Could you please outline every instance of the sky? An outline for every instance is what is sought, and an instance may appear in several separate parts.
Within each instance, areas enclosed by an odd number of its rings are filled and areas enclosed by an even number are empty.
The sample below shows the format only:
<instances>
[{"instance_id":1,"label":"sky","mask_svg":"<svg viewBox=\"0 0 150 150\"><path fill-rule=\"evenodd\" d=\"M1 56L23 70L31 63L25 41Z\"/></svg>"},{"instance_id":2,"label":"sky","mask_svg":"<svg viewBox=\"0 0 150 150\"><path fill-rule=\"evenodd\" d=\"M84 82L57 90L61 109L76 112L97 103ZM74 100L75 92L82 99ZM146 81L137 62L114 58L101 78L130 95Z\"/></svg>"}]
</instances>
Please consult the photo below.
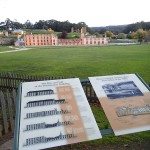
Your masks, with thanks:
<instances>
[{"instance_id":1,"label":"sky","mask_svg":"<svg viewBox=\"0 0 150 150\"><path fill-rule=\"evenodd\" d=\"M143 21L145 22L150 21L150 0L0 0L0 22L5 21L6 18L8 18L15 21L16 20L22 23L27 22L25 21L29 20L33 23L40 20L49 20L54 19L60 21L65 21L67 20L72 23L84 22L90 27L95 27L112 25L116 25L129 24L138 22Z\"/></svg>"}]
</instances>

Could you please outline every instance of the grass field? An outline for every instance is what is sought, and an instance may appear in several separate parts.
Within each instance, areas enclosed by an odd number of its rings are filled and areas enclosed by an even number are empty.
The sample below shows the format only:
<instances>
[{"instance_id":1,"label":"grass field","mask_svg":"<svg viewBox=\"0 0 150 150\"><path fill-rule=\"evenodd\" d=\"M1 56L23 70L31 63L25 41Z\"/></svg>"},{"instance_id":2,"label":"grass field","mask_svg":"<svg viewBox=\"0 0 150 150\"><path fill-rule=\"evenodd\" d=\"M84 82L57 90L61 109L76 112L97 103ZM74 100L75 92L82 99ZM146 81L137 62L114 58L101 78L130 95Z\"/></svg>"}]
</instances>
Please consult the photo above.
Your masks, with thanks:
<instances>
[{"instance_id":1,"label":"grass field","mask_svg":"<svg viewBox=\"0 0 150 150\"><path fill-rule=\"evenodd\" d=\"M9 51L15 50L15 48L10 48L7 46L0 46L0 52Z\"/></svg>"},{"instance_id":2,"label":"grass field","mask_svg":"<svg viewBox=\"0 0 150 150\"><path fill-rule=\"evenodd\" d=\"M150 45L134 45L130 46L116 46L94 47L35 47L31 50L19 52L0 54L0 72L13 72L22 74L22 73L34 75L38 75L57 76L71 77L75 76L81 78L86 78L90 76L112 75L113 74L124 74L133 73L137 72L146 82L150 83ZM0 47L0 51L3 51L7 49L7 47Z\"/></svg>"},{"instance_id":3,"label":"grass field","mask_svg":"<svg viewBox=\"0 0 150 150\"><path fill-rule=\"evenodd\" d=\"M150 45L131 45L129 46L118 46L84 47L33 47L32 50L16 52L12 53L6 53L0 54L0 72L12 72L22 74L37 75L56 76L73 77L75 76L81 78L86 78L90 76L112 75L115 74L124 74L133 73L137 72L146 82L150 83ZM139 143L144 140L150 140L150 131L145 131L147 132L142 132L133 134L116 137L112 135L104 136L103 140L97 140L87 143L91 145L113 143L128 143L132 141L139 142ZM100 123L103 119L106 123L107 127L111 127L107 121L106 117L103 112L99 107L92 107L92 109L98 125L100 129L104 129L106 127ZM10 50L8 47L0 47L0 51L5 51Z\"/></svg>"}]
</instances>

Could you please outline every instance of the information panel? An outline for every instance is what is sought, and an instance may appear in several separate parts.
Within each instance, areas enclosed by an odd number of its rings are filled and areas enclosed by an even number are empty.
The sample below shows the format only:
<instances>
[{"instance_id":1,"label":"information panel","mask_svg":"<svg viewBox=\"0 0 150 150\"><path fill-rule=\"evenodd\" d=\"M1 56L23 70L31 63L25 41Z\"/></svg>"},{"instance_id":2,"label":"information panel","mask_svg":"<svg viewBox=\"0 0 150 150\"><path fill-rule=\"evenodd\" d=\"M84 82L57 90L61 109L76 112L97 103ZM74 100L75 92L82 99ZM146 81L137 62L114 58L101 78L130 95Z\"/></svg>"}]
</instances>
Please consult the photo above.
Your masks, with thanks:
<instances>
[{"instance_id":1,"label":"information panel","mask_svg":"<svg viewBox=\"0 0 150 150\"><path fill-rule=\"evenodd\" d=\"M89 77L89 79L96 93L108 119L114 131L115 135L120 135L137 132L141 131L150 130L150 93L149 88L145 85L143 80L135 74L127 74L123 75L103 76L93 77Z\"/></svg>"},{"instance_id":2,"label":"information panel","mask_svg":"<svg viewBox=\"0 0 150 150\"><path fill-rule=\"evenodd\" d=\"M22 150L34 150L53 147L63 145L85 141L102 138L94 117L80 82L78 78L72 79L50 80L44 81L32 82L28 82L22 83L22 87L20 99L21 101L20 106L20 114L18 118L18 129L19 127L18 133L14 133L18 136L18 142L17 149ZM17 141L17 137L15 140Z\"/></svg>"}]
</instances>

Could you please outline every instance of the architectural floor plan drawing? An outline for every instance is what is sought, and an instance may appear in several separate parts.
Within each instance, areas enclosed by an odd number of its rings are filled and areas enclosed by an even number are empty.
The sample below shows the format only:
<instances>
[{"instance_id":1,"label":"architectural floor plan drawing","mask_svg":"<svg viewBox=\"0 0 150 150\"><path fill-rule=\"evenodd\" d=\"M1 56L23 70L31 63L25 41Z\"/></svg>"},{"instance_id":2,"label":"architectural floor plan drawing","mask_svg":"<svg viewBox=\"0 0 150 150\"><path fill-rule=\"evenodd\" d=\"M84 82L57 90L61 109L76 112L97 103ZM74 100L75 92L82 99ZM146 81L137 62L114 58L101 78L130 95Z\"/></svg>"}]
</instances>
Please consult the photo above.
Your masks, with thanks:
<instances>
[{"instance_id":1,"label":"architectural floor plan drawing","mask_svg":"<svg viewBox=\"0 0 150 150\"><path fill-rule=\"evenodd\" d=\"M29 82L25 82L21 84L20 101L18 100L20 103L18 108L19 112L20 112L17 118L18 131L15 130L15 141L17 141L15 147L16 150L34 150L48 148L53 147L80 142L102 138L88 102L80 82L79 78L72 78L74 79L51 80L45 81Z\"/></svg>"},{"instance_id":2,"label":"architectural floor plan drawing","mask_svg":"<svg viewBox=\"0 0 150 150\"><path fill-rule=\"evenodd\" d=\"M102 106L108 119L113 130L115 134L116 135L120 135L137 132L148 130L150 130L150 91L148 87L140 77L136 74L127 74L123 75L103 76L93 77L89 77L91 83Z\"/></svg>"}]
</instances>

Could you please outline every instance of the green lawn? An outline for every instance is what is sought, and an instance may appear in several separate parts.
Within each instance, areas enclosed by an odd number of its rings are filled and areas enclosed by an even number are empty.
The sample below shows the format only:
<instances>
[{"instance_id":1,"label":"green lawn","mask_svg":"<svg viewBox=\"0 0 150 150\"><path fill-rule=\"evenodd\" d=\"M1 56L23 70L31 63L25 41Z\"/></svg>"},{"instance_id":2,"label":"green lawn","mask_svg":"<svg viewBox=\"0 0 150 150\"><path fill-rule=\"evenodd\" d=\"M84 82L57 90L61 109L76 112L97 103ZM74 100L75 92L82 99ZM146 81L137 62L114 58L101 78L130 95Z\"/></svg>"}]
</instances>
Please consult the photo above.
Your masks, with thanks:
<instances>
[{"instance_id":1,"label":"green lawn","mask_svg":"<svg viewBox=\"0 0 150 150\"><path fill-rule=\"evenodd\" d=\"M0 54L0 72L12 72L22 74L37 75L56 76L73 77L75 76L81 78L86 78L90 76L97 76L119 74L124 74L133 73L137 72L146 82L150 83L150 45L143 45L121 46L83 47L35 47L31 50L11 53L6 53ZM114 135L109 135L100 140L97 140L87 143L93 145L99 144L116 143L128 143L131 141L139 142L143 140L150 140L150 131L145 131L147 132L142 132L128 135L120 136L115 137ZM101 108L91 106L98 125L100 129L111 128ZM0 51L4 51L9 47L0 47Z\"/></svg>"},{"instance_id":2,"label":"green lawn","mask_svg":"<svg viewBox=\"0 0 150 150\"><path fill-rule=\"evenodd\" d=\"M11 48L8 47L10 46L0 46L0 52L11 51L15 50L15 47ZM0 62L1 64L1 59ZM0 55L1 55L1 54L0 53Z\"/></svg>"},{"instance_id":3,"label":"green lawn","mask_svg":"<svg viewBox=\"0 0 150 150\"><path fill-rule=\"evenodd\" d=\"M19 52L0 54L0 72L13 72L22 74L22 73L34 75L60 76L68 77L72 77L74 76L82 78L86 78L90 76L100 76L104 75L123 74L133 73L137 72L146 82L150 83L150 45L134 45L130 46L121 46L87 47L35 47L31 50ZM1 46L0 48L1 52L3 49ZM3 50L7 49L5 46Z\"/></svg>"}]
</instances>

